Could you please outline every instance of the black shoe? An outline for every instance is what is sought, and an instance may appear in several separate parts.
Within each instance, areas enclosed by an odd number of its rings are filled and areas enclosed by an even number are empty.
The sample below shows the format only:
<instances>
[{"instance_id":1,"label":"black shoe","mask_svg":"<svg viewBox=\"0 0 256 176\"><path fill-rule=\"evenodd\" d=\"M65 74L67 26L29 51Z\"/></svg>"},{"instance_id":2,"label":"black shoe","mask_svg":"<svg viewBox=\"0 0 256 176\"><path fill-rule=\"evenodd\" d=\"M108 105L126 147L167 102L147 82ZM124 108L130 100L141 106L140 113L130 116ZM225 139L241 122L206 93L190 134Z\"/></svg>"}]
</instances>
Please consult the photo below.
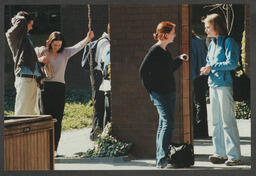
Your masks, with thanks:
<instances>
[{"instance_id":1,"label":"black shoe","mask_svg":"<svg viewBox=\"0 0 256 176\"><path fill-rule=\"evenodd\" d=\"M195 134L194 139L206 139L210 137L207 135L196 135Z\"/></svg>"},{"instance_id":2,"label":"black shoe","mask_svg":"<svg viewBox=\"0 0 256 176\"><path fill-rule=\"evenodd\" d=\"M95 137L94 133L90 133L90 139L91 141L95 141Z\"/></svg>"},{"instance_id":3,"label":"black shoe","mask_svg":"<svg viewBox=\"0 0 256 176\"><path fill-rule=\"evenodd\" d=\"M102 131L103 130L98 127L95 128L95 129L90 132L90 139L91 141L95 141L99 136L102 132Z\"/></svg>"},{"instance_id":4,"label":"black shoe","mask_svg":"<svg viewBox=\"0 0 256 176\"><path fill-rule=\"evenodd\" d=\"M64 157L66 156L58 153L57 152L56 150L54 153L54 157L56 158L60 157Z\"/></svg>"}]
</instances>

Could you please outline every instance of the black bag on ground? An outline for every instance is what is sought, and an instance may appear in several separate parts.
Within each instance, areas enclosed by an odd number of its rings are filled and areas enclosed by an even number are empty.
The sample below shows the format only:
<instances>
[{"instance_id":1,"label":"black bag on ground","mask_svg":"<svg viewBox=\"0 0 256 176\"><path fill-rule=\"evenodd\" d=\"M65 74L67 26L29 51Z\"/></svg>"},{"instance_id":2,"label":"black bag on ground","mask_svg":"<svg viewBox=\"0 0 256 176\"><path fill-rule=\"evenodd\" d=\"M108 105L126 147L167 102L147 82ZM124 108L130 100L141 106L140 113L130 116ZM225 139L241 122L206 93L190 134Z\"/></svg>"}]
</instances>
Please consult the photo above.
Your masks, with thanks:
<instances>
[{"instance_id":1,"label":"black bag on ground","mask_svg":"<svg viewBox=\"0 0 256 176\"><path fill-rule=\"evenodd\" d=\"M193 146L194 145L185 143L183 144L171 144L169 147L169 152L168 156L169 158L169 162L173 167L180 168L189 167L192 165L194 165L194 153Z\"/></svg>"},{"instance_id":2,"label":"black bag on ground","mask_svg":"<svg viewBox=\"0 0 256 176\"><path fill-rule=\"evenodd\" d=\"M233 97L234 101L240 101L238 102L245 101L249 101L250 99L250 79L245 73L243 68L241 54L241 49L240 52L239 63L240 65L234 70L230 71L232 77L233 85ZM230 36L226 36L223 41L223 44L224 52L226 51L225 46L225 40ZM240 74L235 74L238 73Z\"/></svg>"}]
</instances>

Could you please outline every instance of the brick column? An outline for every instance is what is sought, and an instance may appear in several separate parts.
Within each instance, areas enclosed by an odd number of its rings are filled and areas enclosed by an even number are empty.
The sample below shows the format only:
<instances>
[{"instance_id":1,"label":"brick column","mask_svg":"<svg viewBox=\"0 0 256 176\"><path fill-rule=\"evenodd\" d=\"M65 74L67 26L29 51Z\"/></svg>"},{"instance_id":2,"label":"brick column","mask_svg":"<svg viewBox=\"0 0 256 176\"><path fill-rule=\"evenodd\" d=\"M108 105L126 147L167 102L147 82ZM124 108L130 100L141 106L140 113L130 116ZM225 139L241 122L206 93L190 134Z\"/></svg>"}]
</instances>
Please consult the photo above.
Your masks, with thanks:
<instances>
[{"instance_id":1,"label":"brick column","mask_svg":"<svg viewBox=\"0 0 256 176\"><path fill-rule=\"evenodd\" d=\"M185 137L183 138L184 142L190 142L191 140L191 125L192 120L191 118L193 113L191 112L192 108L192 97L191 84L189 83L193 83L190 81L191 77L191 71L189 62L192 66L192 61L187 62L189 63L183 62L182 71L181 77L183 81L181 81L180 85L182 88L181 96L182 102L181 107L182 105L182 111L181 115L182 119L181 126L181 136ZM180 47L182 53L185 53L189 55L190 51L190 30L189 23L190 19L189 10L189 5L187 4L183 4L185 5L181 5L180 15L181 21L181 29L180 27L181 33L181 43ZM191 55L190 58L191 60Z\"/></svg>"},{"instance_id":2,"label":"brick column","mask_svg":"<svg viewBox=\"0 0 256 176\"><path fill-rule=\"evenodd\" d=\"M155 43L152 36L158 23L166 20L174 22L177 25L176 30L177 36L174 42L167 47L174 57L184 52L188 54L189 40L185 38L188 37L188 19L189 15L187 11L188 6L170 5L110 5L111 41L111 59L112 113L113 134L122 140L133 143L132 154L137 157L155 157L155 139L158 122L158 116L157 111L151 102L148 94L142 86L139 76L139 68L142 61L149 48ZM189 104L189 69L188 64L182 66L179 70L175 72L175 78L177 82L177 102L175 118L175 126L174 135L172 140L176 142L184 142L184 137L187 139L189 134L187 128L185 131L183 127L191 125L187 120L189 120L190 107ZM187 13L183 19L183 11ZM186 118L185 122L182 118Z\"/></svg>"}]
</instances>

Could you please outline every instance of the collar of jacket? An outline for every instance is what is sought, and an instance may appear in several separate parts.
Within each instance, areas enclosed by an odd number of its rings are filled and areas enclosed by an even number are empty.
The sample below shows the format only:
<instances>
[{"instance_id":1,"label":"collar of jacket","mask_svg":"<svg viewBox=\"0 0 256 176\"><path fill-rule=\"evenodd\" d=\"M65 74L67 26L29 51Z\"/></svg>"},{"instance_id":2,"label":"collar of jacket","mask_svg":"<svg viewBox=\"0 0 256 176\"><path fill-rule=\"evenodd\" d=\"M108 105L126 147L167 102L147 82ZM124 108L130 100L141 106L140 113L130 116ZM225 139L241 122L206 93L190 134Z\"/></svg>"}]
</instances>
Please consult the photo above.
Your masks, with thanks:
<instances>
[{"instance_id":1,"label":"collar of jacket","mask_svg":"<svg viewBox=\"0 0 256 176\"><path fill-rule=\"evenodd\" d=\"M105 32L104 31L101 37L101 38L105 38L104 37L108 39L109 40L110 40L109 35Z\"/></svg>"},{"instance_id":2,"label":"collar of jacket","mask_svg":"<svg viewBox=\"0 0 256 176\"><path fill-rule=\"evenodd\" d=\"M216 45L216 41L218 45L223 43L221 42L224 40L225 36L228 36L226 35L219 35L216 40L215 36L214 38L213 36L211 39Z\"/></svg>"}]
</instances>

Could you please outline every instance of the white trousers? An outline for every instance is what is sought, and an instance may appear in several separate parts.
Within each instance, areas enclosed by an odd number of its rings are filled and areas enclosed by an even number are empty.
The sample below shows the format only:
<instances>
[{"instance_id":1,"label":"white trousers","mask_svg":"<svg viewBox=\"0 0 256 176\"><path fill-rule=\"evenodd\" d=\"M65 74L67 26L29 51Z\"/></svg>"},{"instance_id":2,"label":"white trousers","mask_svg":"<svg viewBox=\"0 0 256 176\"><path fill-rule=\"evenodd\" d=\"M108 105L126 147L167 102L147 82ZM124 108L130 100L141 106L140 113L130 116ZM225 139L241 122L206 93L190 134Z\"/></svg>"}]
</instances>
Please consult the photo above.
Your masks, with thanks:
<instances>
[{"instance_id":1,"label":"white trousers","mask_svg":"<svg viewBox=\"0 0 256 176\"><path fill-rule=\"evenodd\" d=\"M35 114L35 110L37 95L37 84L36 80L32 78L16 77L15 80L16 95L15 104L15 115L33 115Z\"/></svg>"},{"instance_id":2,"label":"white trousers","mask_svg":"<svg viewBox=\"0 0 256 176\"><path fill-rule=\"evenodd\" d=\"M240 147L240 139L234 112L234 107L233 92L232 87L222 87L212 88L210 87L210 113L212 117L213 133L212 140L213 142L214 154L220 156L224 157L228 157L228 159L240 159L241 154Z\"/></svg>"}]
</instances>

